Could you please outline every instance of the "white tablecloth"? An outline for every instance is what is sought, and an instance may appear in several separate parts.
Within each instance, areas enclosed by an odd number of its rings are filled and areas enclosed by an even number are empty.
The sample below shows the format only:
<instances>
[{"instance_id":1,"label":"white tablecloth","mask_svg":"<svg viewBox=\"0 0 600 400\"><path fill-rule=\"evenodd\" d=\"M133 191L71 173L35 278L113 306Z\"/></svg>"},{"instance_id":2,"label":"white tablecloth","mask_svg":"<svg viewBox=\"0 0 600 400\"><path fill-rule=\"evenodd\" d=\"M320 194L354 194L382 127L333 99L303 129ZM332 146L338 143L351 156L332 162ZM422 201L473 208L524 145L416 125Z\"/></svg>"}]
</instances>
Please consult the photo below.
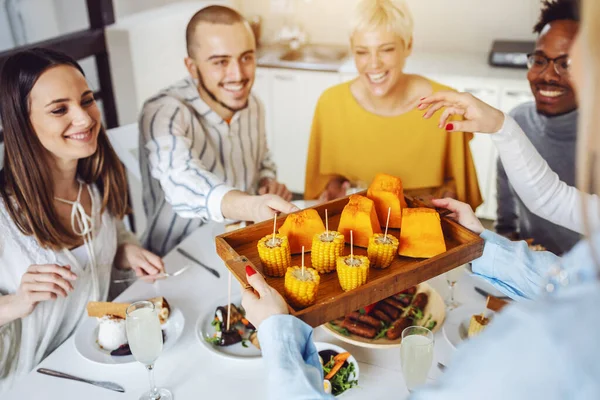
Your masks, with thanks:
<instances>
[{"instance_id":1,"label":"white tablecloth","mask_svg":"<svg viewBox=\"0 0 600 400\"><path fill-rule=\"evenodd\" d=\"M215 225L213 229L199 229L179 246L222 274L219 280L199 266L194 266L181 275L151 284L136 282L119 297L116 301L128 301L164 295L173 306L180 308L185 318L184 332L177 343L158 358L155 369L157 384L169 388L177 399L204 399L208 398L253 400L266 398L265 369L261 359L251 361L225 359L207 350L199 341L194 330L198 317L212 311L206 309L205 305L227 294L227 270L215 250L214 235L222 232L223 227ZM33 371L18 381L12 390L2 396L2 400L48 399L81 400L137 399L149 386L147 372L141 364L107 365L92 363L77 353L72 336L39 365L89 379L111 381L119 384L126 389L126 393L119 393L82 383L46 376ZM338 344L353 354L359 362L360 372L359 387L351 390L344 395L344 399L401 399L409 396L401 373L399 349L379 350L356 347L333 338L320 327L315 332L315 340ZM453 350L444 338L441 329L435 335L435 357L429 376L429 380L434 380L441 374L436 365L438 361L448 365L451 361ZM461 302L484 306L485 299L473 291L473 284L477 279L466 274L456 286L456 298ZM164 258L168 271L173 272L187 264L187 260L177 252L172 251ZM442 276L428 282L444 297L447 293L446 283ZM240 288L234 278L233 293L239 293ZM488 288L484 283L477 281L478 286Z\"/></svg>"}]
</instances>

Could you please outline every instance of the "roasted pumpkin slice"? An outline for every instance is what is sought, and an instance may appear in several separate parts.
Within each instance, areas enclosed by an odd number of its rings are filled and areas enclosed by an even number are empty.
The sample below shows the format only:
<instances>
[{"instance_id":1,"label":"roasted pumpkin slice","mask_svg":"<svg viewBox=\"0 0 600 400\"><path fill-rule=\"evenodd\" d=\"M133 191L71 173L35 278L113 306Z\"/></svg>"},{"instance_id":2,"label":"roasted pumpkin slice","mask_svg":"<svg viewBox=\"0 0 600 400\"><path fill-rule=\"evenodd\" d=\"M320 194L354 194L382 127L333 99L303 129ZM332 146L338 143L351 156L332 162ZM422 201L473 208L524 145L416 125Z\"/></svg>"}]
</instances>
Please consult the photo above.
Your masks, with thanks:
<instances>
[{"instance_id":1,"label":"roasted pumpkin slice","mask_svg":"<svg viewBox=\"0 0 600 400\"><path fill-rule=\"evenodd\" d=\"M303 245L306 252L311 251L312 243L314 235L323 233L325 231L325 227L317 211L313 209L307 209L296 213L288 215L284 223L279 229L279 233L288 237L291 253L296 254L301 253L302 249Z\"/></svg>"},{"instance_id":2,"label":"roasted pumpkin slice","mask_svg":"<svg viewBox=\"0 0 600 400\"><path fill-rule=\"evenodd\" d=\"M436 210L428 208L404 208L403 213L402 224L399 243L399 255L416 258L430 258L445 252L446 246L442 229L440 216Z\"/></svg>"},{"instance_id":3,"label":"roasted pumpkin slice","mask_svg":"<svg viewBox=\"0 0 600 400\"><path fill-rule=\"evenodd\" d=\"M338 230L345 238L346 243L350 243L350 231L353 231L353 240L355 246L367 248L368 246L370 237L377 233L381 233L381 231L374 202L368 198L360 195L351 195L348 203L344 208L341 215Z\"/></svg>"},{"instance_id":4,"label":"roasted pumpkin slice","mask_svg":"<svg viewBox=\"0 0 600 400\"><path fill-rule=\"evenodd\" d=\"M385 226L387 218L388 210L391 208L389 224L389 228L401 228L402 220L402 210L407 206L404 196L402 181L398 178L388 174L378 173L375 177L368 189L367 193L367 197L374 201L379 221L380 226Z\"/></svg>"}]
</instances>

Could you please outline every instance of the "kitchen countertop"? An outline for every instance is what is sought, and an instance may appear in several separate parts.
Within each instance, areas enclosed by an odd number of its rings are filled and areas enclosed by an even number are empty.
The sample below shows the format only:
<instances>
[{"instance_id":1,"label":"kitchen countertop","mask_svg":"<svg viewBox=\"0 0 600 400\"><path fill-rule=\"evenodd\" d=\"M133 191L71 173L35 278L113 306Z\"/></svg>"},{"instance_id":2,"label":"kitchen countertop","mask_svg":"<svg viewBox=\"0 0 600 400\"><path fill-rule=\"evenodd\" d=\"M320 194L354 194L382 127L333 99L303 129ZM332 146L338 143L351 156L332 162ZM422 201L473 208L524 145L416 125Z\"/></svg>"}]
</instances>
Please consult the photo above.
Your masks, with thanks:
<instances>
[{"instance_id":1,"label":"kitchen countertop","mask_svg":"<svg viewBox=\"0 0 600 400\"><path fill-rule=\"evenodd\" d=\"M493 67L488 64L488 52L473 53L432 52L415 52L407 61L405 72L419 74L434 78L438 76L449 76L472 79L498 79L516 81L522 81L526 80L527 69L503 68ZM283 61L279 58L289 50L286 45L264 45L258 49L257 66L267 68L282 68L300 70L335 72L346 74L357 74L353 58L350 54L340 61L323 63L306 63L294 61ZM336 50L349 50L344 46L317 46L326 47Z\"/></svg>"},{"instance_id":2,"label":"kitchen countertop","mask_svg":"<svg viewBox=\"0 0 600 400\"><path fill-rule=\"evenodd\" d=\"M516 80L521 81L526 80L527 69L522 69L493 67L488 64L488 52L474 53L455 53L449 52L423 53L416 52L407 59L405 72L410 73L415 73L431 77L438 76L451 76L469 78L495 79ZM349 60L340 67L340 73L349 73L356 72L353 60Z\"/></svg>"},{"instance_id":3,"label":"kitchen countertop","mask_svg":"<svg viewBox=\"0 0 600 400\"><path fill-rule=\"evenodd\" d=\"M291 51L290 47L280 44L272 44L259 47L257 53L257 66L265 68L279 68L299 70L330 72L339 72L343 64L347 62L348 57L343 57L342 59L335 61L312 62L294 61L286 61L281 59L282 56ZM335 46L314 44L310 44L309 47L315 47L336 52L343 52L347 53L348 49L344 46Z\"/></svg>"}]
</instances>

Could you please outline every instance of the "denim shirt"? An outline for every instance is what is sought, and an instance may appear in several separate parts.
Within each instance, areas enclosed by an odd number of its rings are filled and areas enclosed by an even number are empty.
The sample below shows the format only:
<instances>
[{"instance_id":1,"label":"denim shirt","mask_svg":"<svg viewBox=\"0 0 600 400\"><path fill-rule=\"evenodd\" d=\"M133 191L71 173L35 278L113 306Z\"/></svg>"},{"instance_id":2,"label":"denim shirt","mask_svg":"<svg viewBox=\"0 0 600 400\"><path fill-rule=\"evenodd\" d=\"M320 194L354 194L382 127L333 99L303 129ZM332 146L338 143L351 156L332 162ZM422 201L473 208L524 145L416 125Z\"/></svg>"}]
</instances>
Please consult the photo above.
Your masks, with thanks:
<instances>
[{"instance_id":1,"label":"denim shirt","mask_svg":"<svg viewBox=\"0 0 600 400\"><path fill-rule=\"evenodd\" d=\"M504 309L493 321L482 334L462 345L449 368L437 382L414 392L411 399L421 400L506 399L516 400L545 399L600 399L600 347L597 342L597 334L600 330L600 283L597 279L597 270L588 240L583 241L561 259L546 252L531 252L524 242L511 242L487 230L481 235L486 241L483 257L474 262L472 269L511 296L533 299L518 302ZM302 399L334 399L324 393L322 383L323 376L312 339L312 328L293 316L271 316L260 325L259 336L267 371L270 398L291 400ZM600 252L600 232L593 237L594 248Z\"/></svg>"}]
</instances>

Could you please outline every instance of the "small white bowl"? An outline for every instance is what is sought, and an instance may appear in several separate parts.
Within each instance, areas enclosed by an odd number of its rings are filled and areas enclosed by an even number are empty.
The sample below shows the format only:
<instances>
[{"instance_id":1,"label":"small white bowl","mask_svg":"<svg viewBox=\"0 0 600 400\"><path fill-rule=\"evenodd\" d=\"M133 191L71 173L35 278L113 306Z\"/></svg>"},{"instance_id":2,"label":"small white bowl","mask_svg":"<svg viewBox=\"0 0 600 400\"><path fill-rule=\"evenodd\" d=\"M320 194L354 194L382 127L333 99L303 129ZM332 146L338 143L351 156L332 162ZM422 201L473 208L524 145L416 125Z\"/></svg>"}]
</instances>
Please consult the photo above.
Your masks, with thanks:
<instances>
[{"instance_id":1,"label":"small white bowl","mask_svg":"<svg viewBox=\"0 0 600 400\"><path fill-rule=\"evenodd\" d=\"M320 342L314 342L318 352L325 350L332 350L338 353L343 353L348 351L343 348L330 343ZM352 354L347 360L347 361L354 364L354 371L353 376L351 375L349 379L359 381L359 366L357 361ZM336 397L339 397L346 393L346 392Z\"/></svg>"}]
</instances>

